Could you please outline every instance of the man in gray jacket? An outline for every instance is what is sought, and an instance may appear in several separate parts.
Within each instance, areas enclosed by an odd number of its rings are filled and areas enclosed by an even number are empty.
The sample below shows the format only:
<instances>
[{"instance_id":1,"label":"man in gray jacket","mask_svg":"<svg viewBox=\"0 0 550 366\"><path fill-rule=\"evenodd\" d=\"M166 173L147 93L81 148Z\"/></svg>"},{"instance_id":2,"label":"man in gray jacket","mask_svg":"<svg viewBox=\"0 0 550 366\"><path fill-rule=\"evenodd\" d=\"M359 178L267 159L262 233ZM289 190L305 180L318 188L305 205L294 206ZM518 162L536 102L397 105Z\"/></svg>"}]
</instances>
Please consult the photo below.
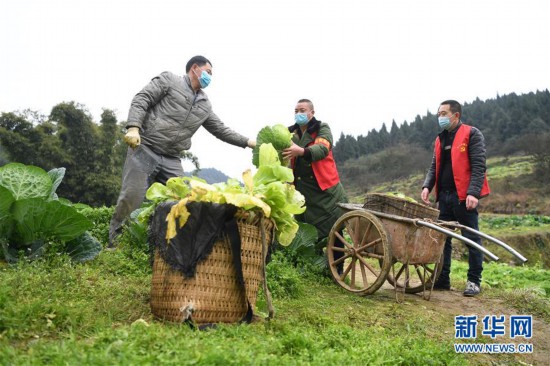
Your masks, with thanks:
<instances>
[{"instance_id":1,"label":"man in gray jacket","mask_svg":"<svg viewBox=\"0 0 550 366\"><path fill-rule=\"evenodd\" d=\"M124 221L132 211L139 208L144 199L147 188L154 182L166 183L169 178L184 175L181 160L182 153L191 147L191 136L202 126L220 140L242 148L255 146L255 142L225 126L212 109L212 105L203 90L210 82L212 71L212 63L203 56L193 56L186 65L186 75L182 77L166 71L154 78L133 98L126 126L127 132L123 139L129 146L122 176L122 185L113 217L110 222L109 239L109 247L114 247L114 240L120 233Z\"/></svg>"}]
</instances>

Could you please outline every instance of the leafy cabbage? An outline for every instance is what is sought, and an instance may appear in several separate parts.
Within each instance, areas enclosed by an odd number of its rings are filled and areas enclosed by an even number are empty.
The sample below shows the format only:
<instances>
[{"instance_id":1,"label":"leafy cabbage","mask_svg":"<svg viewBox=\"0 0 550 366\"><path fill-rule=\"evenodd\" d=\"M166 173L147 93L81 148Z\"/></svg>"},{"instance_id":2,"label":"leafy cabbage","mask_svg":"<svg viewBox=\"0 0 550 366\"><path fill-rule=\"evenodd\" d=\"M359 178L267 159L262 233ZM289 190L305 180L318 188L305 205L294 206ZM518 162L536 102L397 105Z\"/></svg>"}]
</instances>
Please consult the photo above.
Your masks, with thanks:
<instances>
[{"instance_id":1,"label":"leafy cabbage","mask_svg":"<svg viewBox=\"0 0 550 366\"><path fill-rule=\"evenodd\" d=\"M285 165L286 165L282 156L282 150L291 146L292 142L291 138L292 136L287 127L281 124L277 124L272 126L267 126L261 129L258 134L256 140L256 146L253 150L253 157L252 162L257 169L261 164L259 160L260 156L260 149L262 145L271 143L278 154L279 160Z\"/></svg>"},{"instance_id":2,"label":"leafy cabbage","mask_svg":"<svg viewBox=\"0 0 550 366\"><path fill-rule=\"evenodd\" d=\"M298 229L298 225L293 215L305 212L305 198L290 184L293 180L292 170L281 165L277 152L271 143L266 143L261 145L259 149L259 168L253 176L249 169L243 173L244 186L235 179L230 179L225 183L209 184L200 178L192 177L178 177L170 178L165 185L154 183L148 190L146 194L147 198L157 204L163 201L179 201L172 208L167 218L167 235L165 239L169 240L176 236L177 226L182 227L190 216L185 204L192 201L199 202L210 202L222 204L231 204L247 211L260 212L266 217L274 221L276 228L276 236L279 243L286 246L291 243ZM154 209L154 204L140 213L139 222L146 222Z\"/></svg>"},{"instance_id":3,"label":"leafy cabbage","mask_svg":"<svg viewBox=\"0 0 550 366\"><path fill-rule=\"evenodd\" d=\"M93 223L78 211L70 201L58 198L55 192L65 175L65 168L57 168L47 172L37 166L30 166L18 163L10 163L0 168L0 240L4 257L11 262L18 261L19 251L23 251L28 258L36 258L44 252L44 248L52 239L68 244L65 248L68 254L79 252L77 256L71 257L77 261L88 260L98 255L101 250L101 245L97 240L93 241L86 230L92 227Z\"/></svg>"}]
</instances>

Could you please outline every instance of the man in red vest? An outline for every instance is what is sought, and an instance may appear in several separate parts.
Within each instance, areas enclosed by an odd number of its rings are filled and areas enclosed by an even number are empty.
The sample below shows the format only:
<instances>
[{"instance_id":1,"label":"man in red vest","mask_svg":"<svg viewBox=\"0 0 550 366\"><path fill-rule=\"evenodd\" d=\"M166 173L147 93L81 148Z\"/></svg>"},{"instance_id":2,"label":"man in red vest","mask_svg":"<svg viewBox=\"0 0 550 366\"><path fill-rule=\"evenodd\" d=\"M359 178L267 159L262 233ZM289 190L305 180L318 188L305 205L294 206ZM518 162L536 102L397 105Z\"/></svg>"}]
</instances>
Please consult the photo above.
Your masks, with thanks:
<instances>
[{"instance_id":1,"label":"man in red vest","mask_svg":"<svg viewBox=\"0 0 550 366\"><path fill-rule=\"evenodd\" d=\"M486 153L484 135L476 128L462 123L460 119L462 115L462 107L456 100L447 100L442 102L438 110L438 122L443 131L436 137L433 159L422 188L421 197L425 203L430 204L429 195L434 187L435 199L439 204L439 219L445 221L456 221L465 226L478 230L478 213L477 209L479 199L490 194L486 174ZM478 295L481 289L481 282L483 266L483 252L468 246L469 254L469 265L466 288L463 294L470 297ZM434 286L435 290L450 290L450 277L452 246L450 235L446 240L444 250L444 257L442 271ZM462 235L481 245L481 237L463 229Z\"/></svg>"},{"instance_id":2,"label":"man in red vest","mask_svg":"<svg viewBox=\"0 0 550 366\"><path fill-rule=\"evenodd\" d=\"M300 99L295 108L295 124L289 127L289 131L293 133L292 146L283 151L283 156L290 160L294 175L294 184L296 188L305 198L307 210L296 218L300 221L313 225L317 228L319 241L327 237L336 220L344 213L337 204L348 201L343 187L340 181L335 162L332 154L333 138L329 125L318 120L314 116L315 112L312 101L305 99ZM343 263L336 269L340 274L343 269ZM343 248L343 244L338 241L335 245ZM339 251L334 259L338 259Z\"/></svg>"}]
</instances>

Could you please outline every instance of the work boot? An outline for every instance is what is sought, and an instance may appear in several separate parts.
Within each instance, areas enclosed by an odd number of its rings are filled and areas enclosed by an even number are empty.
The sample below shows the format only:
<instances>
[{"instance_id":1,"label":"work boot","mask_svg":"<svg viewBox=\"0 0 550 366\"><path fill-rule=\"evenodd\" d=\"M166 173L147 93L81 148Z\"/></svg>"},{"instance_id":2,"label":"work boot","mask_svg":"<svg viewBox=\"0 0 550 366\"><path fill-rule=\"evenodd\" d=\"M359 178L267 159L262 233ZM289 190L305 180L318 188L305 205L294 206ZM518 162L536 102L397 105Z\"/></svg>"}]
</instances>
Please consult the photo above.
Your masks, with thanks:
<instances>
[{"instance_id":1,"label":"work boot","mask_svg":"<svg viewBox=\"0 0 550 366\"><path fill-rule=\"evenodd\" d=\"M480 285L474 283L470 281L467 281L466 287L463 293L464 296L468 297L472 297L478 295L480 292Z\"/></svg>"}]
</instances>

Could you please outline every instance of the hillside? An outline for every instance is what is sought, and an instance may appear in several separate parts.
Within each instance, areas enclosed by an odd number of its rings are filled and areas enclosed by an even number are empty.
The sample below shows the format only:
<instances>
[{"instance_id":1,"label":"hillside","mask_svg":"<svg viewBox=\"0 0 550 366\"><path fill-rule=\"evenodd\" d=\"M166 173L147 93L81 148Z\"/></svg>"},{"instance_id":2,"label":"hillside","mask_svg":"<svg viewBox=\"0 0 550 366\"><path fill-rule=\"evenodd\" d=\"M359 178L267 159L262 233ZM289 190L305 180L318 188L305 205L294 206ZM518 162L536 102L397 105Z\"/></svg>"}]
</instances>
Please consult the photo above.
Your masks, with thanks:
<instances>
[{"instance_id":1,"label":"hillside","mask_svg":"<svg viewBox=\"0 0 550 366\"><path fill-rule=\"evenodd\" d=\"M215 168L201 168L197 175L199 178L204 179L207 183L211 184L223 182L226 182L229 178L226 174L219 170ZM187 176L191 176L191 173L183 173Z\"/></svg>"},{"instance_id":2,"label":"hillside","mask_svg":"<svg viewBox=\"0 0 550 366\"><path fill-rule=\"evenodd\" d=\"M535 173L536 167L533 156L519 155L518 156L492 157L487 160L489 184L491 188L491 194L482 200L479 209L481 213L506 214L529 214L550 215L550 190L545 184L541 184L539 177ZM365 194L370 193L399 192L420 202L420 193L425 174L420 172L391 180L375 183L370 185L358 180L359 174L349 174L349 171L358 170L367 163L360 159L356 161L347 163L341 178L349 197L352 202L361 203ZM386 164L391 166L393 162L386 160Z\"/></svg>"}]
</instances>

